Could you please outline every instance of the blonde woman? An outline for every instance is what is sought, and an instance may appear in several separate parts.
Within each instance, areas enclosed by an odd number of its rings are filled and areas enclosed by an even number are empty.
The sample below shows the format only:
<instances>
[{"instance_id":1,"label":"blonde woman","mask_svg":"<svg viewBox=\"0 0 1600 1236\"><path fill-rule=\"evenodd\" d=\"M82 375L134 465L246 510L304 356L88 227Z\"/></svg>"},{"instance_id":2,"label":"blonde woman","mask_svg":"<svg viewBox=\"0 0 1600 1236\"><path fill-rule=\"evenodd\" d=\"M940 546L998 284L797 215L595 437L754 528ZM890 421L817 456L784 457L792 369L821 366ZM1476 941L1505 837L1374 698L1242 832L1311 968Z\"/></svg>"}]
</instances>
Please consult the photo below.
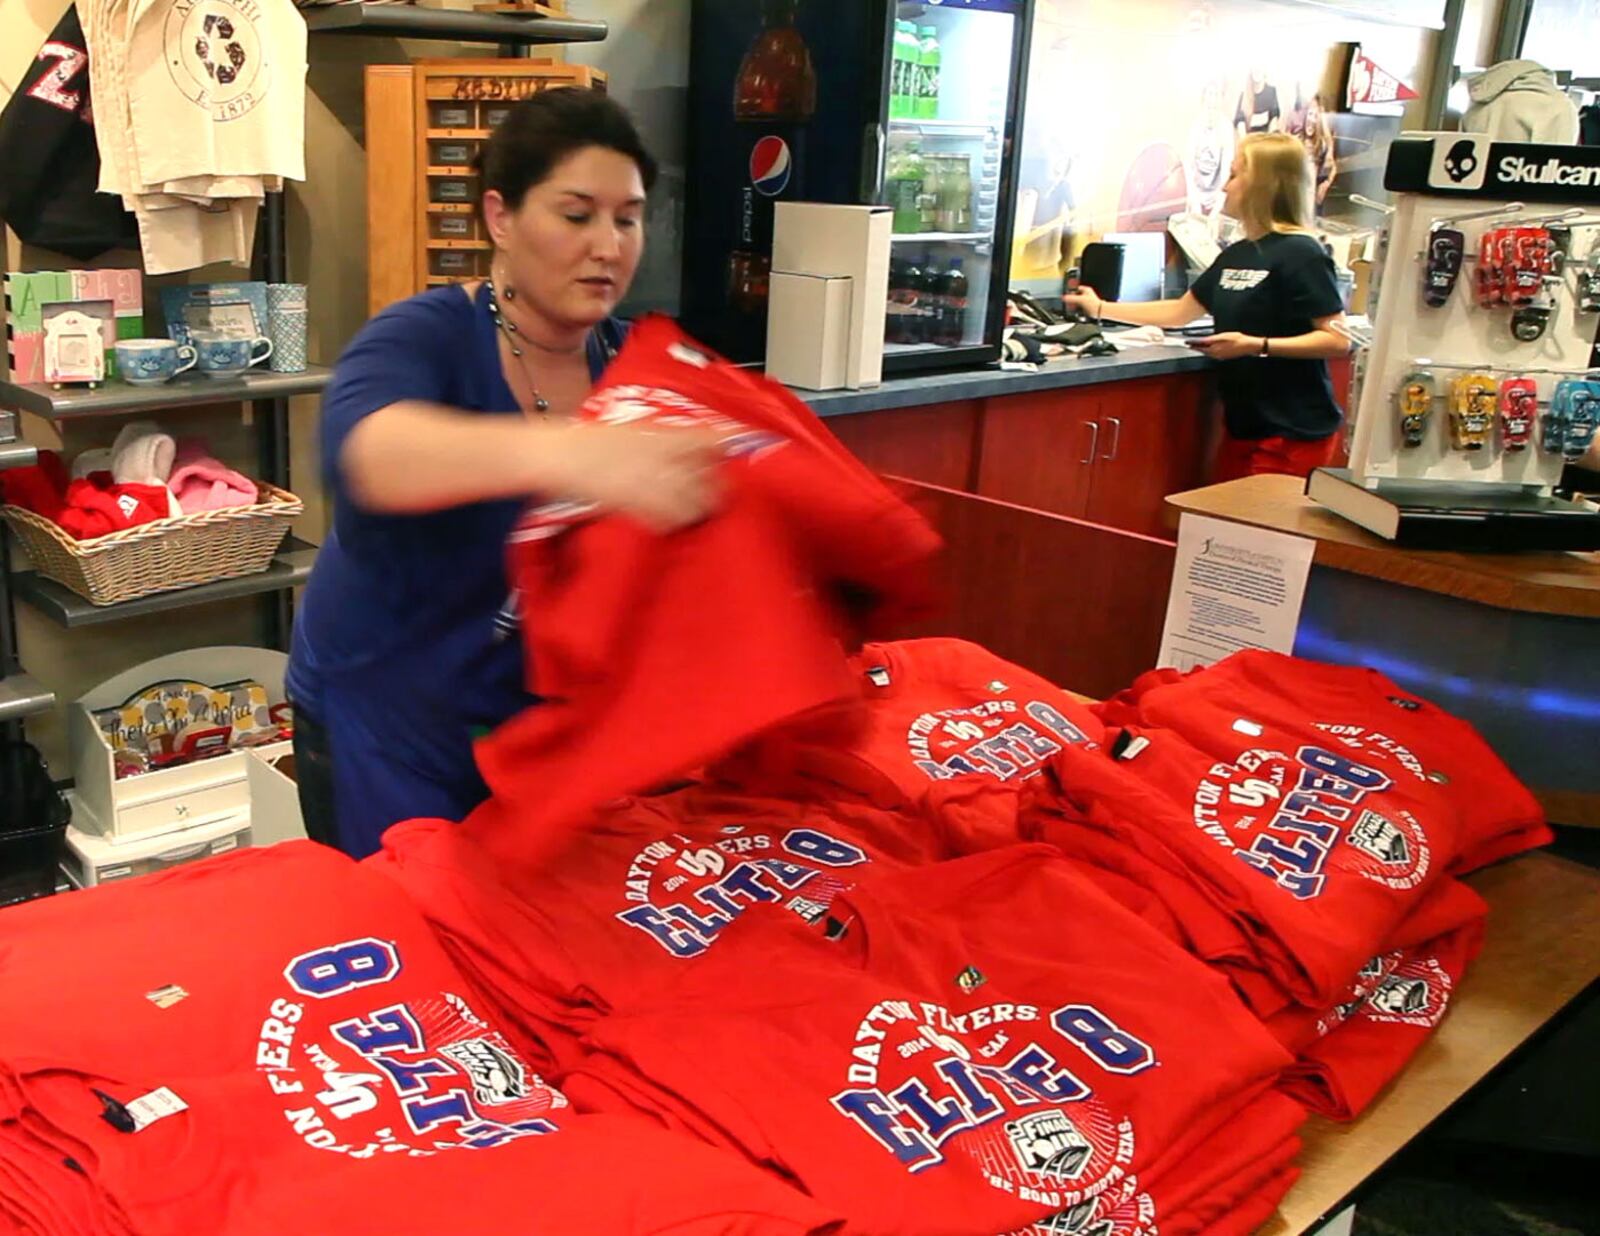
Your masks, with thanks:
<instances>
[{"instance_id":1,"label":"blonde woman","mask_svg":"<svg viewBox=\"0 0 1600 1236\"><path fill-rule=\"evenodd\" d=\"M1108 311L1116 321L1176 328L1211 313L1217 332L1188 342L1216 361L1227 432L1214 474L1219 481L1262 472L1304 476L1331 460L1343 414L1334 399L1326 360L1348 353L1343 307L1332 261L1309 229L1313 216L1313 169L1303 144L1289 134L1252 134L1239 143L1225 190L1224 212L1242 224L1246 238L1228 247L1183 297L1173 300L1112 304ZM1066 305L1100 318L1109 306L1090 288L1065 295Z\"/></svg>"}]
</instances>

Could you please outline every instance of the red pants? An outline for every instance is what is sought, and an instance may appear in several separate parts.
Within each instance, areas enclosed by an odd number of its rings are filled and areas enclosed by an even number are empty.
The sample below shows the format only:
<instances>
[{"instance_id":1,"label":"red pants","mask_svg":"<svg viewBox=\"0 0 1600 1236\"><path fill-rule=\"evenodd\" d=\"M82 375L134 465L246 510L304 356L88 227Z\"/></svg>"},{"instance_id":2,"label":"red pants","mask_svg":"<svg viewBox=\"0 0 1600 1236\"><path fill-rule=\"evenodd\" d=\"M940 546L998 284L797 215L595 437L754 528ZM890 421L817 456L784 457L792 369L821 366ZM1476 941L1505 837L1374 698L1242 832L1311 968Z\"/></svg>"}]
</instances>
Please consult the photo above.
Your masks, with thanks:
<instances>
[{"instance_id":1,"label":"red pants","mask_svg":"<svg viewBox=\"0 0 1600 1236\"><path fill-rule=\"evenodd\" d=\"M1219 483L1257 474L1280 474L1305 477L1316 468L1328 465L1336 453L1338 437L1336 433L1322 439L1308 441L1278 437L1259 439L1238 439L1225 435L1220 446L1213 474L1213 483Z\"/></svg>"}]
</instances>

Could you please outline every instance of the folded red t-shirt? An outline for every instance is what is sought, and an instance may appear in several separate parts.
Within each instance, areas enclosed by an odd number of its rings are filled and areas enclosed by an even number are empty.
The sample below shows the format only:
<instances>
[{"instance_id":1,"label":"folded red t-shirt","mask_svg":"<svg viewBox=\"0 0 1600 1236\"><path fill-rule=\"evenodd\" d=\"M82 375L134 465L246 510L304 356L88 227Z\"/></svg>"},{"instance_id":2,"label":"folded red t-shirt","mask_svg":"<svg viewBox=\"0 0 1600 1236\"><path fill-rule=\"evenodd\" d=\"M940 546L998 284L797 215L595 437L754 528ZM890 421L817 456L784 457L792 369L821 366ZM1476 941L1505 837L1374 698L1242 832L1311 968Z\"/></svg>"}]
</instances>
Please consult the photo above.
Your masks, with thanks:
<instances>
[{"instance_id":1,"label":"folded red t-shirt","mask_svg":"<svg viewBox=\"0 0 1600 1236\"><path fill-rule=\"evenodd\" d=\"M1267 1091L1288 1057L1234 998L1226 983L1071 872L1047 847L1021 846L911 871L876 875L835 899L828 932L766 907L756 907L723 946L675 983L647 995L651 1011L606 1018L589 1033L596 1047L625 1062L652 1087L692 1105L756 1161L773 1165L826 1205L844 1209L852 1232L1008 1232L1144 1181L1178 1142L1203 1143ZM1070 907L1071 930L1062 931L1063 907Z\"/></svg>"},{"instance_id":2,"label":"folded red t-shirt","mask_svg":"<svg viewBox=\"0 0 1600 1236\"><path fill-rule=\"evenodd\" d=\"M1105 730L1086 704L1047 680L968 641L946 637L868 644L852 659L865 716L854 738L846 742L786 725L741 748L709 774L735 784L768 790L776 786L818 793L818 785L883 801L921 798L934 784L976 778L1000 783L1021 781L1037 775L1064 744L1098 744Z\"/></svg>"},{"instance_id":3,"label":"folded red t-shirt","mask_svg":"<svg viewBox=\"0 0 1600 1236\"><path fill-rule=\"evenodd\" d=\"M558 1072L575 1062L577 1034L644 982L681 973L685 964L706 955L751 906L777 904L809 920L822 916L838 893L881 865L914 866L942 857L945 843L927 819L861 802L822 803L758 797L695 785L669 795L624 800L600 813L569 845L536 870L498 862L485 842L518 831L517 809L489 802L459 826L441 821L412 821L390 828L370 866L393 877L438 932L456 963L507 1007L520 1029L542 1040Z\"/></svg>"},{"instance_id":4,"label":"folded red t-shirt","mask_svg":"<svg viewBox=\"0 0 1600 1236\"><path fill-rule=\"evenodd\" d=\"M1432 785L1450 801L1460 819L1462 835L1449 869L1461 873L1551 840L1539 803L1470 724L1404 689L1376 670L1326 664L1252 649L1237 653L1212 667L1181 676L1170 670L1152 671L1100 710L1103 716L1174 730L1209 754L1232 759L1239 748L1239 722L1269 722L1311 741L1331 742L1394 777Z\"/></svg>"},{"instance_id":5,"label":"folded red t-shirt","mask_svg":"<svg viewBox=\"0 0 1600 1236\"><path fill-rule=\"evenodd\" d=\"M812 414L779 387L703 352L663 318L641 322L579 415L608 423L704 424L722 435L726 489L722 510L696 527L661 537L624 515L601 517L565 504L530 509L511 541L510 572L521 598L531 689L545 700L480 743L477 761L498 799L519 809L515 835L504 838L506 860L531 863L555 846L589 809L621 794L646 789L714 758L780 721L850 699L856 692L843 658L844 594L871 597L868 619L921 612L931 601L931 563L939 542L927 523L835 444Z\"/></svg>"},{"instance_id":6,"label":"folded red t-shirt","mask_svg":"<svg viewBox=\"0 0 1600 1236\"><path fill-rule=\"evenodd\" d=\"M1057 758L1061 783L1081 786L1092 802L1088 820L1169 870L1175 857L1201 892L1235 921L1261 956L1261 966L1290 998L1311 1007L1326 1007L1417 903L1456 853L1460 826L1450 805L1429 785L1409 782L1358 762L1336 744L1301 740L1268 724L1253 723L1250 734L1236 736L1249 744L1232 762L1209 757L1171 731L1128 729L1112 740L1115 757L1068 747Z\"/></svg>"}]
</instances>

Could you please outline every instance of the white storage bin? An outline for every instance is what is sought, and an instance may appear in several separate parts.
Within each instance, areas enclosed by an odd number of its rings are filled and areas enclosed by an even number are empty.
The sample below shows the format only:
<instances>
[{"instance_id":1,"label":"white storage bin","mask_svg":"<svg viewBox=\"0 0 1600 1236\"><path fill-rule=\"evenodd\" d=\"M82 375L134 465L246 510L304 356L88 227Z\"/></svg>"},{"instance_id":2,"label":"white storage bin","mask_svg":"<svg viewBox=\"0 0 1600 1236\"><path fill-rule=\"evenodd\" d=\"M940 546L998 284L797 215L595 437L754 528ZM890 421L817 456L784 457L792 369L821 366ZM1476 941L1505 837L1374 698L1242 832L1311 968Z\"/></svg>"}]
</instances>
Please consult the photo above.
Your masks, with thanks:
<instances>
[{"instance_id":1,"label":"white storage bin","mask_svg":"<svg viewBox=\"0 0 1600 1236\"><path fill-rule=\"evenodd\" d=\"M247 781L249 789L251 833L254 844L260 846L306 837L299 800L297 783L293 775L292 742L286 741L249 749L246 753Z\"/></svg>"},{"instance_id":2,"label":"white storage bin","mask_svg":"<svg viewBox=\"0 0 1600 1236\"><path fill-rule=\"evenodd\" d=\"M74 802L74 824L67 828L61 871L70 883L82 889L160 871L251 845L251 827L248 813L240 811L208 822L158 836L113 843L106 838L83 830L77 822L83 817L79 803Z\"/></svg>"},{"instance_id":3,"label":"white storage bin","mask_svg":"<svg viewBox=\"0 0 1600 1236\"><path fill-rule=\"evenodd\" d=\"M235 645L181 651L144 663L114 677L79 698L68 709L68 733L77 801L75 827L120 845L241 814L249 827L250 793L243 750L118 780L115 775L113 753L94 721L92 712L120 705L146 686L165 680L190 679L211 685L252 678L266 687L272 705L284 701L285 653Z\"/></svg>"}]
</instances>

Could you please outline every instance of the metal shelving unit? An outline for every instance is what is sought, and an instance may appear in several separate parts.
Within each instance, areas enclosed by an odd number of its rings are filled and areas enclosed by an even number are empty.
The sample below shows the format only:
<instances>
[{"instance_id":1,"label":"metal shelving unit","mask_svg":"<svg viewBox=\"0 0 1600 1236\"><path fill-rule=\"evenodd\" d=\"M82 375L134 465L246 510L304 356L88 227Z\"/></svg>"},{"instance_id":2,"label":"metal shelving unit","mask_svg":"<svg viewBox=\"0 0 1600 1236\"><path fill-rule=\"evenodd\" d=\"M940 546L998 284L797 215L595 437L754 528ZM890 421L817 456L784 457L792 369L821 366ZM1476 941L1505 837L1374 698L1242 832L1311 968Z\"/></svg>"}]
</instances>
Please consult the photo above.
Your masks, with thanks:
<instances>
[{"instance_id":1,"label":"metal shelving unit","mask_svg":"<svg viewBox=\"0 0 1600 1236\"><path fill-rule=\"evenodd\" d=\"M98 625L135 617L214 602L279 591L301 585L307 580L318 548L290 536L265 572L152 595L108 606L97 606L59 584L32 572L19 573L10 581L14 595L66 629Z\"/></svg>"},{"instance_id":2,"label":"metal shelving unit","mask_svg":"<svg viewBox=\"0 0 1600 1236\"><path fill-rule=\"evenodd\" d=\"M55 704L55 695L27 674L14 673L0 681L0 724L13 722L50 710Z\"/></svg>"},{"instance_id":3,"label":"metal shelving unit","mask_svg":"<svg viewBox=\"0 0 1600 1236\"><path fill-rule=\"evenodd\" d=\"M157 386L133 385L118 381L107 382L94 389L73 385L58 390L44 384L16 384L0 381L0 407L33 413L55 421L159 411L170 408L218 403L260 402L319 392L331 377L331 369L312 365L301 373L277 373L261 370L220 378L189 374Z\"/></svg>"}]
</instances>

